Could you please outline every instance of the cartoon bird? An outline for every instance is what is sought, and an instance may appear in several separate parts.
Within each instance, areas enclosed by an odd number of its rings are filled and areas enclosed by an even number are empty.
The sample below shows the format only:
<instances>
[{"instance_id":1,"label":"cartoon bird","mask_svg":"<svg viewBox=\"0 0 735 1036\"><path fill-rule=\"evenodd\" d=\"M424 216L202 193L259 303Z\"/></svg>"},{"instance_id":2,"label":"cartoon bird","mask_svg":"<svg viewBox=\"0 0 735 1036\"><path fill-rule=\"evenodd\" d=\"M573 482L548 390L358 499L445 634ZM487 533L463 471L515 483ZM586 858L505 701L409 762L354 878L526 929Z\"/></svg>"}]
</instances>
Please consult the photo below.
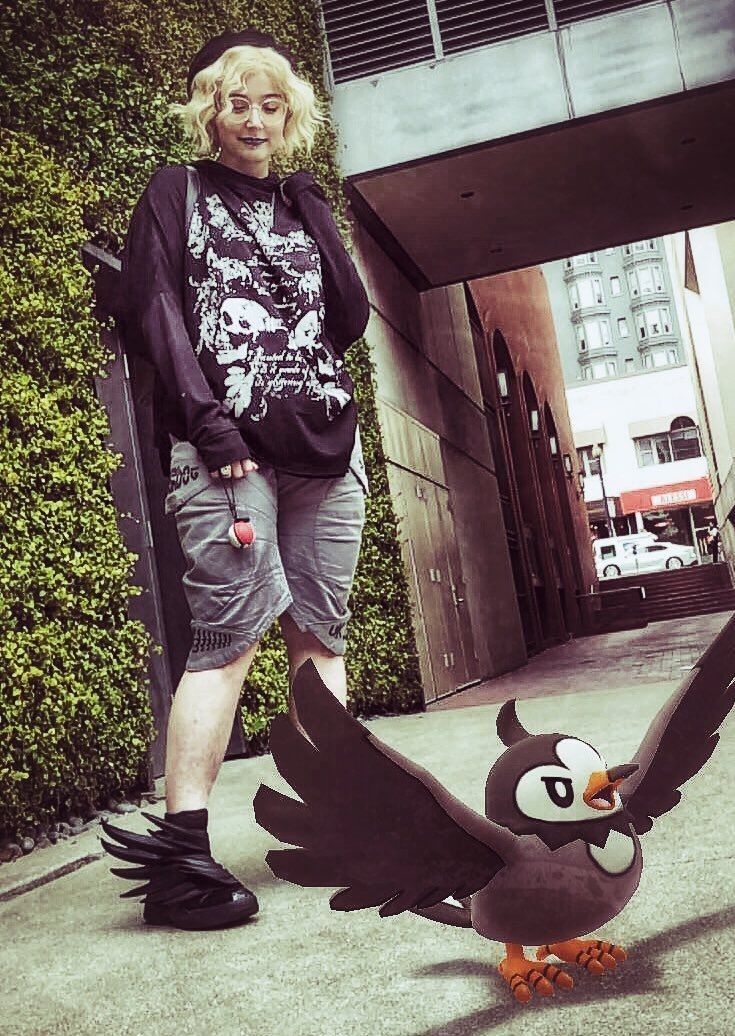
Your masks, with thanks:
<instances>
[{"instance_id":1,"label":"cartoon bird","mask_svg":"<svg viewBox=\"0 0 735 1036\"><path fill-rule=\"evenodd\" d=\"M294 848L271 850L266 858L274 875L301 885L339 888L330 901L332 910L349 911L378 906L381 917L409 911L439 922L473 929L484 938L504 942L506 953L498 968L517 1000L527 1003L534 990L543 997L572 986L572 976L544 959L552 955L598 975L626 958L623 948L588 936L621 912L638 885L642 867L639 835L649 831L654 819L671 810L681 797L678 787L700 770L720 738L715 732L735 702L735 618L729 622L654 719L631 763L609 768L597 749L570 734L528 734L518 719L514 700L505 703L497 717L498 735L507 748L491 768L486 783L484 817L450 794L431 774L377 739L336 701L309 660L295 675L293 694L298 720L280 715L272 725L270 743L277 768L301 802L262 784L255 798L255 816L263 828ZM524 956L526 946L538 947L535 959Z\"/></svg>"}]
</instances>

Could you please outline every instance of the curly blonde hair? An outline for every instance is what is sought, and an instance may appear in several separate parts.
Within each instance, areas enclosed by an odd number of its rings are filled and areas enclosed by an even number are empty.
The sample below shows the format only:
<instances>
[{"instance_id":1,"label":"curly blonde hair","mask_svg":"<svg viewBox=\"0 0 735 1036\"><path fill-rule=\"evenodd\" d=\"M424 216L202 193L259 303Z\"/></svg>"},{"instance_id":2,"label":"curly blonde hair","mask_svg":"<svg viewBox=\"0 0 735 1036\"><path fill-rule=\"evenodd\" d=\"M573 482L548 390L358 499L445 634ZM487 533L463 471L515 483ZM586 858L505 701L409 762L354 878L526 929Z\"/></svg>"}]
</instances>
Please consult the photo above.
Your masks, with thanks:
<instances>
[{"instance_id":1,"label":"curly blonde hair","mask_svg":"<svg viewBox=\"0 0 735 1036\"><path fill-rule=\"evenodd\" d=\"M284 134L284 150L290 156L298 147L310 152L319 126L327 121L312 87L308 82L295 74L289 62L272 48L246 45L232 47L225 51L219 59L197 73L193 81L191 99L185 104L172 104L169 109L181 118L184 130L199 156L211 155L218 150L214 120L219 113L230 106L229 95L234 89L244 86L249 75L260 73L267 75L286 102L287 112Z\"/></svg>"}]
</instances>

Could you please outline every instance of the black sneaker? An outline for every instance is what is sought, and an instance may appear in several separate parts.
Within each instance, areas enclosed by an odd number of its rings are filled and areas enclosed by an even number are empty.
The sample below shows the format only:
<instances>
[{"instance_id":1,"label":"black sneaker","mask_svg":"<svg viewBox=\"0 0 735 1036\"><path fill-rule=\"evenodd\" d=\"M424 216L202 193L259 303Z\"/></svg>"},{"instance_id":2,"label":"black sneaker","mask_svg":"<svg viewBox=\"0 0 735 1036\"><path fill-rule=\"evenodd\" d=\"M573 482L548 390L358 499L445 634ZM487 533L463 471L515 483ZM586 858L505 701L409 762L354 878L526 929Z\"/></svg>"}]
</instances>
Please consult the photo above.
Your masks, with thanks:
<instances>
[{"instance_id":1,"label":"black sneaker","mask_svg":"<svg viewBox=\"0 0 735 1036\"><path fill-rule=\"evenodd\" d=\"M112 873L131 880L144 880L142 884L121 894L121 898L145 896L143 916L146 923L156 925L168 925L187 930L206 930L239 924L258 912L258 903L254 894L211 857L206 832L186 829L170 821L144 812L143 816L160 829L149 829L149 835L140 835L123 830L103 821L103 830L115 843L101 840L104 847L112 856L137 866L126 868L111 868Z\"/></svg>"}]
</instances>

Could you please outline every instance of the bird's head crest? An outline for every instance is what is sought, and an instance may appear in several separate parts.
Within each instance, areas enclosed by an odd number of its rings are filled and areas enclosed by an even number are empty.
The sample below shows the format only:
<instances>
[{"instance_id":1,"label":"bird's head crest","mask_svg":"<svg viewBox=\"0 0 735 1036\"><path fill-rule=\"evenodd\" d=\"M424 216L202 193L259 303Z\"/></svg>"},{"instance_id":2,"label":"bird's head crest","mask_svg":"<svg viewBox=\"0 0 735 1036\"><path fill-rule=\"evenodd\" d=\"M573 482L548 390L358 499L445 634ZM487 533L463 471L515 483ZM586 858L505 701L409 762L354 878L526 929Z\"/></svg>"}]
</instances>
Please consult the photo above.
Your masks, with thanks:
<instances>
[{"instance_id":1,"label":"bird's head crest","mask_svg":"<svg viewBox=\"0 0 735 1036\"><path fill-rule=\"evenodd\" d=\"M497 716L496 727L498 736L505 746L509 747L527 738L532 736L522 725L517 717L516 706L516 699L511 699L503 704Z\"/></svg>"}]
</instances>

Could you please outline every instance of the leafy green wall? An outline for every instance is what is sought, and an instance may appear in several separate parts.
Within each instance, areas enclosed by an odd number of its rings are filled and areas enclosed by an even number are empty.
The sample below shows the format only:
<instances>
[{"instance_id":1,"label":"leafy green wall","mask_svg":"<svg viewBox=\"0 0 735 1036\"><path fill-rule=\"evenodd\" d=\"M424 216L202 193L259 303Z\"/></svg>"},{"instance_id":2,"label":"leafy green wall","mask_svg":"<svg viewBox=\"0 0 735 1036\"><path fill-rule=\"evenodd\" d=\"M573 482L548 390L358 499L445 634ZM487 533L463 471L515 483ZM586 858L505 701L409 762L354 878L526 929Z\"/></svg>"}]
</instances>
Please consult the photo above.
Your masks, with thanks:
<instances>
[{"instance_id":1,"label":"leafy green wall","mask_svg":"<svg viewBox=\"0 0 735 1036\"><path fill-rule=\"evenodd\" d=\"M81 811L120 788L134 785L143 774L151 726L142 666L148 646L144 629L126 616L132 556L121 545L107 479L118 461L106 446L107 420L95 397L93 379L107 363L91 311L90 281L77 257L86 235L82 220L82 206L93 201L92 191L28 138L1 133L0 206L6 215L0 242L0 455L4 486L0 499L0 828L14 831L69 811Z\"/></svg>"},{"instance_id":2,"label":"leafy green wall","mask_svg":"<svg viewBox=\"0 0 735 1036\"><path fill-rule=\"evenodd\" d=\"M0 124L4 129L0 206L12 210L12 232L1 254L0 286L3 431L0 460L10 491L0 509L0 593L4 632L0 652L0 738L10 740L0 765L0 829L12 830L56 810L89 803L112 790L130 788L143 772L150 724L143 677L143 631L125 615L131 559L120 542L106 480L116 461L104 444L107 419L93 396L91 378L105 365L90 307L90 284L77 255L84 238L114 251L121 243L132 206L157 166L190 157L175 121L167 112L169 102L183 99L187 60L208 37L226 29L250 26L271 32L299 56L299 68L321 92L323 48L314 0L229 2L176 0L20 0L0 13ZM351 349L348 362L358 389L366 462L372 485L362 554L355 587L348 663L352 706L360 715L420 708L420 684L405 583L376 418L370 361L364 341ZM278 633L267 637L243 693L243 723L254 750L264 746L268 721L286 702L285 653ZM289 168L311 167L340 213L343 203L331 132L324 131L310 157L294 155Z\"/></svg>"}]
</instances>

